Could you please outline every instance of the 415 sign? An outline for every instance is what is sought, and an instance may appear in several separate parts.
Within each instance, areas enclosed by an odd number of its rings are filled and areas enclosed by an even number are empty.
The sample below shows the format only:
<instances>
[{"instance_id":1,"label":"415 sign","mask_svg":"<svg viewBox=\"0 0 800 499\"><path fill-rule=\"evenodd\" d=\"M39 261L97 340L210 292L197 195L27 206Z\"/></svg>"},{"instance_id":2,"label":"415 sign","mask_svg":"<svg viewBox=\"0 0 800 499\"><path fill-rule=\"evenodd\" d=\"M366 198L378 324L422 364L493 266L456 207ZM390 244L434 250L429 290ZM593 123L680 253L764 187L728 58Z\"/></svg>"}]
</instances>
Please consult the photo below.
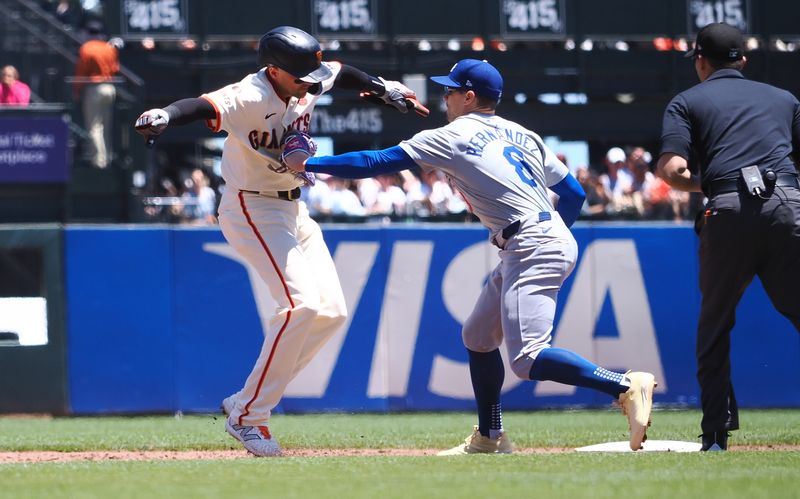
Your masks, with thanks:
<instances>
[{"instance_id":1,"label":"415 sign","mask_svg":"<svg viewBox=\"0 0 800 499\"><path fill-rule=\"evenodd\" d=\"M315 33L335 35L348 34L370 34L375 32L375 20L377 16L377 2L373 0L313 0L312 5L312 21Z\"/></svg>"},{"instance_id":2,"label":"415 sign","mask_svg":"<svg viewBox=\"0 0 800 499\"><path fill-rule=\"evenodd\" d=\"M504 0L501 4L501 25L505 34L562 34L565 30L564 0Z\"/></svg>"},{"instance_id":3,"label":"415 sign","mask_svg":"<svg viewBox=\"0 0 800 499\"><path fill-rule=\"evenodd\" d=\"M750 21L749 16L750 12L748 0L688 0L687 8L688 18L688 31L691 35L697 33L700 29L709 24L722 22L736 27L745 33L749 33L749 27Z\"/></svg>"},{"instance_id":4,"label":"415 sign","mask_svg":"<svg viewBox=\"0 0 800 499\"><path fill-rule=\"evenodd\" d=\"M124 0L121 8L123 33L129 35L139 34L143 35L183 33L187 33L188 13L187 0Z\"/></svg>"}]
</instances>

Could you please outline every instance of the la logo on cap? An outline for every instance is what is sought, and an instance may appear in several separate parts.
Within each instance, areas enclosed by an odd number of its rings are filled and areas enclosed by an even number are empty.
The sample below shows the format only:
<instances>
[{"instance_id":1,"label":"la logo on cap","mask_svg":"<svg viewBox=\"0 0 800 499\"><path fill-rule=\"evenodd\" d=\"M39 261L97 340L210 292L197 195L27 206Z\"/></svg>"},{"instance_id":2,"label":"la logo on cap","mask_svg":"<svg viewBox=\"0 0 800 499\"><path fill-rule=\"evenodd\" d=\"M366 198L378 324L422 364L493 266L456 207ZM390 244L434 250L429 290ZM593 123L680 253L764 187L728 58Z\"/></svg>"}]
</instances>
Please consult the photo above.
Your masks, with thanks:
<instances>
[{"instance_id":1,"label":"la logo on cap","mask_svg":"<svg viewBox=\"0 0 800 499\"><path fill-rule=\"evenodd\" d=\"M468 86L473 86L472 82L468 79L467 81L466 79L465 85Z\"/></svg>"}]
</instances>

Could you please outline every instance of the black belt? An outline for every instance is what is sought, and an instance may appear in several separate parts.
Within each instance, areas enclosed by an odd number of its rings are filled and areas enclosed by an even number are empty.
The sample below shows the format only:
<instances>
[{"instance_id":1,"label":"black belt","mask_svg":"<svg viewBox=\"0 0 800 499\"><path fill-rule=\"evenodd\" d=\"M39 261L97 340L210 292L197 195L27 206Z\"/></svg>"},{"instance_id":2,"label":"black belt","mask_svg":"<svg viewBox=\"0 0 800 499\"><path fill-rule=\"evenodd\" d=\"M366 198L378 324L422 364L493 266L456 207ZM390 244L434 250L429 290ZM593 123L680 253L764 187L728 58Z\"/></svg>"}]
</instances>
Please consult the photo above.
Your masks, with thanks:
<instances>
[{"instance_id":1,"label":"black belt","mask_svg":"<svg viewBox=\"0 0 800 499\"><path fill-rule=\"evenodd\" d=\"M241 192L256 194L264 196L271 197L283 200L292 201L300 198L301 194L300 186L294 189L289 191L261 191L241 190Z\"/></svg>"},{"instance_id":2,"label":"black belt","mask_svg":"<svg viewBox=\"0 0 800 499\"><path fill-rule=\"evenodd\" d=\"M704 190L705 194L710 198L720 194L735 192L747 193L747 189L741 177L733 179L723 179L714 181L709 184L708 188ZM777 174L774 187L792 187L800 189L800 183L797 176L792 174ZM766 189L770 189L769 184Z\"/></svg>"},{"instance_id":3,"label":"black belt","mask_svg":"<svg viewBox=\"0 0 800 499\"><path fill-rule=\"evenodd\" d=\"M520 228L524 218L515 221L503 228L500 234L500 238L496 237L492 240L494 245L502 249L506 241L516 234ZM535 218L540 222L552 219L552 214L549 212L539 212L530 218Z\"/></svg>"}]
</instances>

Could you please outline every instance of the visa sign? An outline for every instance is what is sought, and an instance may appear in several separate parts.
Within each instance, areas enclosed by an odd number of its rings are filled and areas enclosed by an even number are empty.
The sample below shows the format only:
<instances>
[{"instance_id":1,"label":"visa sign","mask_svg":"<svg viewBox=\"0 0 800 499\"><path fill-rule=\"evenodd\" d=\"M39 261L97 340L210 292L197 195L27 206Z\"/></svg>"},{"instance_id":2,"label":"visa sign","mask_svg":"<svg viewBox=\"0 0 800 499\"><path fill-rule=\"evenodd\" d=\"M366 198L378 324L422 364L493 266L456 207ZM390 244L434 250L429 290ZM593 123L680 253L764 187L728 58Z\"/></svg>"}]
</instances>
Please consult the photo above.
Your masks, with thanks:
<instances>
[{"instance_id":1,"label":"visa sign","mask_svg":"<svg viewBox=\"0 0 800 499\"><path fill-rule=\"evenodd\" d=\"M553 346L566 348L609 368L653 371L659 381L658 394L668 390L646 288L634 241L630 239L594 240L586 248L573 276L570 294L561 297L563 311L555 329ZM397 240L391 245L365 395L369 398L404 398L408 396L412 370L431 271L434 242L430 240ZM288 386L285 397L320 398L325 396L352 322L360 313L359 306L367 281L375 271L381 244L376 241L340 241L333 254L350 315L347 322L322 349L316 357ZM447 313L460 325L468 317L489 273L499 262L496 248L483 240L459 250L447 264L441 280L441 298ZM473 400L467 361L436 353L425 385L431 394L452 399ZM276 305L256 271L227 244L211 242L203 245L204 251L235 261L246 269L262 328L267 328ZM594 336L607 297L612 305L617 332L617 336ZM533 396L567 397L575 394L576 388L549 382L535 384ZM513 390L523 383L508 367L507 354L504 347L500 349L506 362L505 393ZM460 334L450 334L451 340L460 342Z\"/></svg>"},{"instance_id":2,"label":"visa sign","mask_svg":"<svg viewBox=\"0 0 800 499\"><path fill-rule=\"evenodd\" d=\"M93 413L175 411L209 412L218 409L220 400L240 388L262 346L264 329L276 306L259 279L225 242L218 228L127 226L72 226L65 229L65 289L67 301L69 405L75 413ZM330 226L323 229L337 267L350 313L347 323L292 382L277 412L348 411L475 410L461 330L491 269L498 263L497 250L486 242L487 230L467 225ZM697 281L697 238L687 224L580 225L572 230L581 249L576 268L559 293L552 344L572 350L608 368L654 371L659 382L656 403L698 407L694 342L700 299ZM732 375L740 407L800 407L800 393L772 380L795 379L800 340L791 323L775 311L757 279L741 299L731 340ZM507 372L502 403L506 409L526 410L548 407L608 406L611 397L591 390L549 383L524 382Z\"/></svg>"}]
</instances>

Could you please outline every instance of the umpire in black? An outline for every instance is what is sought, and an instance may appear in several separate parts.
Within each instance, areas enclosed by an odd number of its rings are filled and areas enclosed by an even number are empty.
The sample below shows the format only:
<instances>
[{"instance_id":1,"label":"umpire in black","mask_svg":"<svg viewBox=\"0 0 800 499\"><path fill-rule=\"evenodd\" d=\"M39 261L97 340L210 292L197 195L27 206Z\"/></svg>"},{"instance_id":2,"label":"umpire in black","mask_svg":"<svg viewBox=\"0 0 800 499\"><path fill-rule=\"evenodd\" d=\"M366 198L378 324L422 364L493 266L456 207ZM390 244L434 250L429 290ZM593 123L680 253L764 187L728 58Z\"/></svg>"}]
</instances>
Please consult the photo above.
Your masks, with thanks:
<instances>
[{"instance_id":1,"label":"umpire in black","mask_svg":"<svg viewBox=\"0 0 800 499\"><path fill-rule=\"evenodd\" d=\"M700 238L699 255L702 302L697 332L696 353L702 408L702 450L727 450L728 431L739 429L738 410L730 375L730 332L735 322L735 309L744 291L755 275L759 276L775 308L800 330L800 195L797 166L800 150L800 103L791 93L768 85L746 80L741 73L746 61L741 33L734 27L721 23L706 26L698 34L695 46L686 56L692 58L701 83L677 95L666 108L663 120L662 144L657 173L675 188L687 191L702 191L709 200L696 226ZM690 173L687 162L691 152L699 167L699 176Z\"/></svg>"}]
</instances>

